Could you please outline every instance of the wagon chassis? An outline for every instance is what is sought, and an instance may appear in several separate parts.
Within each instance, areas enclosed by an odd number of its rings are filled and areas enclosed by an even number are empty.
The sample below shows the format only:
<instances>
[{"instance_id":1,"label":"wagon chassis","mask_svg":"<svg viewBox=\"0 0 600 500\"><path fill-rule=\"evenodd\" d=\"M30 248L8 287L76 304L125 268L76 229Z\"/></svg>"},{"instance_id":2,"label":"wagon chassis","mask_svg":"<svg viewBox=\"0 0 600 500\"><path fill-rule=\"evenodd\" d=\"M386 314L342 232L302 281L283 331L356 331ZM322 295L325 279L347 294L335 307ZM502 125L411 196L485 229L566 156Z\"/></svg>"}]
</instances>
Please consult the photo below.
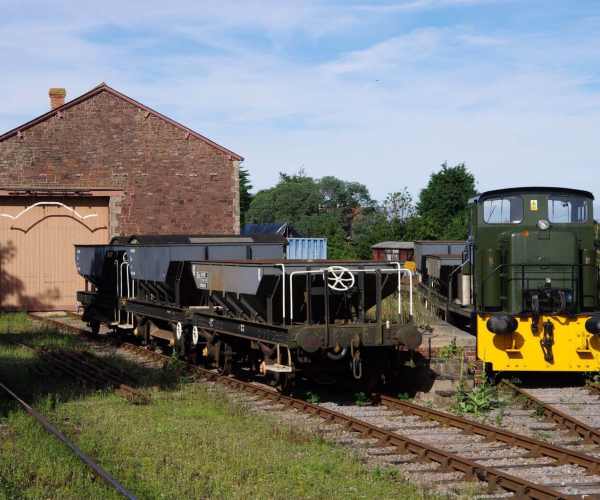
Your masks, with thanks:
<instances>
[{"instance_id":1,"label":"wagon chassis","mask_svg":"<svg viewBox=\"0 0 600 500\"><path fill-rule=\"evenodd\" d=\"M78 292L78 300L83 305L108 309L118 309L124 312L143 317L161 320L171 323L181 323L183 327L198 327L212 332L230 335L245 339L281 345L290 348L300 347L296 337L302 332L311 332L321 339L329 338L324 348L331 348L337 345L346 347L359 332L362 340L371 340L370 345L400 345L397 340L397 334L403 332L410 333L416 328L412 324L400 325L396 324L386 325L375 323L351 324L277 326L238 318L228 317L170 304L162 304L130 299L121 299L92 292ZM325 334L329 329L329 335Z\"/></svg>"}]
</instances>

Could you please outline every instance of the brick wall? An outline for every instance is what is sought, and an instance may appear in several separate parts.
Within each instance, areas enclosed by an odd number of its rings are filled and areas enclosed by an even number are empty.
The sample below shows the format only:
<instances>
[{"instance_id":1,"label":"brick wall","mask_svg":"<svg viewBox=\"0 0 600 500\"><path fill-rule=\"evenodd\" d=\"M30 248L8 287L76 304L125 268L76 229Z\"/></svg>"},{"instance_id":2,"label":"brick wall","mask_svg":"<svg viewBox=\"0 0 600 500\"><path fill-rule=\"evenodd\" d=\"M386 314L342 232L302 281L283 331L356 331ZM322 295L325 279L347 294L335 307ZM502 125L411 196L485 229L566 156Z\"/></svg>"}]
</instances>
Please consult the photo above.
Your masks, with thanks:
<instances>
[{"instance_id":1,"label":"brick wall","mask_svg":"<svg viewBox=\"0 0 600 500\"><path fill-rule=\"evenodd\" d=\"M229 155L111 93L103 91L64 111L61 117L55 116L24 131L21 137L14 135L0 143L0 185L3 189L18 188L115 189L124 191L124 196L110 197L110 235L199 233L206 234L239 234L239 162L230 159Z\"/></svg>"},{"instance_id":2,"label":"brick wall","mask_svg":"<svg viewBox=\"0 0 600 500\"><path fill-rule=\"evenodd\" d=\"M476 383L481 383L483 372L483 361L477 359L476 347L463 347L462 351L464 358L465 365L469 367L475 377ZM425 345L415 349L415 360L420 359L429 359L437 357L439 348L432 347L431 349Z\"/></svg>"}]
</instances>

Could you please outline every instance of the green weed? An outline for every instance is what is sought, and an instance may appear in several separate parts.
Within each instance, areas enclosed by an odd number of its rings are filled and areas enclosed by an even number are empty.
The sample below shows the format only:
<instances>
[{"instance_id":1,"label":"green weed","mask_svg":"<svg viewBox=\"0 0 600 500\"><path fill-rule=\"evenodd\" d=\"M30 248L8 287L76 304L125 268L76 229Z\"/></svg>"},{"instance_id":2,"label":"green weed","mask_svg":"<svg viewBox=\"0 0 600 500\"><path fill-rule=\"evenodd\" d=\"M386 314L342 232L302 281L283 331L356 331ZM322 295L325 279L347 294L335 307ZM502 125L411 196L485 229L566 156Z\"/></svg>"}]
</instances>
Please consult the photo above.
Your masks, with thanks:
<instances>
[{"instance_id":1,"label":"green weed","mask_svg":"<svg viewBox=\"0 0 600 500\"><path fill-rule=\"evenodd\" d=\"M548 442L551 440L552 436L549 434L536 431L532 434L532 438L546 442Z\"/></svg>"},{"instance_id":2,"label":"green weed","mask_svg":"<svg viewBox=\"0 0 600 500\"><path fill-rule=\"evenodd\" d=\"M313 404L316 404L320 402L320 399L319 395L311 391L307 391L306 394L306 401Z\"/></svg>"},{"instance_id":3,"label":"green weed","mask_svg":"<svg viewBox=\"0 0 600 500\"><path fill-rule=\"evenodd\" d=\"M362 407L371 405L372 403L371 399L363 392L361 392L355 394L355 401L357 406Z\"/></svg>"},{"instance_id":4,"label":"green weed","mask_svg":"<svg viewBox=\"0 0 600 500\"><path fill-rule=\"evenodd\" d=\"M408 393L398 394L398 399L402 401L408 402L412 402L413 400L413 398L409 396L409 394Z\"/></svg>"},{"instance_id":5,"label":"green weed","mask_svg":"<svg viewBox=\"0 0 600 500\"><path fill-rule=\"evenodd\" d=\"M543 403L539 403L535 402L534 405L534 414L536 418L536 419L541 420L544 416L545 410L545 406Z\"/></svg>"},{"instance_id":6,"label":"green weed","mask_svg":"<svg viewBox=\"0 0 600 500\"><path fill-rule=\"evenodd\" d=\"M496 400L497 398L497 391L488 378L484 373L481 384L477 385L470 391L465 391L463 382L461 381L454 401L450 407L459 414L468 414L479 415L487 413L497 406Z\"/></svg>"},{"instance_id":7,"label":"green weed","mask_svg":"<svg viewBox=\"0 0 600 500\"><path fill-rule=\"evenodd\" d=\"M458 358L463 356L463 347L456 347L456 337L453 337L451 341L447 346L443 346L438 349L436 356L439 358L445 359Z\"/></svg>"},{"instance_id":8,"label":"green weed","mask_svg":"<svg viewBox=\"0 0 600 500\"><path fill-rule=\"evenodd\" d=\"M384 321L388 320L393 323L399 322L404 324L410 322L410 299L408 291L402 291L402 305L400 319L398 315L398 298L396 294L386 297L381 304L381 314ZM437 317L434 311L425 306L426 299L421 293L413 292L413 312L412 321L415 325L429 330L437 321ZM376 310L374 306L365 313L365 318L372 321L376 319Z\"/></svg>"},{"instance_id":9,"label":"green weed","mask_svg":"<svg viewBox=\"0 0 600 500\"><path fill-rule=\"evenodd\" d=\"M377 465L374 469L371 470L371 477L375 480L389 480L397 482L402 482L404 479L402 471L399 469L388 465L386 466L381 466Z\"/></svg>"},{"instance_id":10,"label":"green weed","mask_svg":"<svg viewBox=\"0 0 600 500\"><path fill-rule=\"evenodd\" d=\"M506 410L508 403L504 401L500 402L502 403L498 403L499 408L498 412L494 418L494 423L497 427L501 427L502 425Z\"/></svg>"}]
</instances>

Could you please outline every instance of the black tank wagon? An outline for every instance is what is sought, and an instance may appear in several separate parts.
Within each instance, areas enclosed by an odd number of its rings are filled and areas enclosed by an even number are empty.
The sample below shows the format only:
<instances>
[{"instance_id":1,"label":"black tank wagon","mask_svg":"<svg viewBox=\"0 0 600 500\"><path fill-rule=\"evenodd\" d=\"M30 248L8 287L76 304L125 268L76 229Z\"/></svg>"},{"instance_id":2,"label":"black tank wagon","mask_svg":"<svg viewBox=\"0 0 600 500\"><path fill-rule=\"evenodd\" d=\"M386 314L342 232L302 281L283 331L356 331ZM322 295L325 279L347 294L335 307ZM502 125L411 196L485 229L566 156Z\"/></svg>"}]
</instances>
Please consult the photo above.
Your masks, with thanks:
<instances>
[{"instance_id":1,"label":"black tank wagon","mask_svg":"<svg viewBox=\"0 0 600 500\"><path fill-rule=\"evenodd\" d=\"M392 369L399 356L400 345L413 350L421 344L421 332L412 323L411 314L406 323L401 322L402 278L411 274L398 263L363 261L293 261L283 259L285 239L280 237L196 237L187 242L170 243L167 236L149 243L138 237L138 243L123 243L110 245L76 246L77 269L86 280L86 291L79 292L78 299L84 307L84 318L97 332L101 322L111 324L117 331L134 333L152 346L162 342L171 343L180 355L196 362L210 364L227 374L235 364L250 367L270 377L281 391L290 391L296 376L310 376L322 382L332 382L345 375L371 383L379 379L386 368ZM396 296L398 311L395 319L383 320L382 301L389 296ZM404 299L412 312L412 287L407 287Z\"/></svg>"}]
</instances>

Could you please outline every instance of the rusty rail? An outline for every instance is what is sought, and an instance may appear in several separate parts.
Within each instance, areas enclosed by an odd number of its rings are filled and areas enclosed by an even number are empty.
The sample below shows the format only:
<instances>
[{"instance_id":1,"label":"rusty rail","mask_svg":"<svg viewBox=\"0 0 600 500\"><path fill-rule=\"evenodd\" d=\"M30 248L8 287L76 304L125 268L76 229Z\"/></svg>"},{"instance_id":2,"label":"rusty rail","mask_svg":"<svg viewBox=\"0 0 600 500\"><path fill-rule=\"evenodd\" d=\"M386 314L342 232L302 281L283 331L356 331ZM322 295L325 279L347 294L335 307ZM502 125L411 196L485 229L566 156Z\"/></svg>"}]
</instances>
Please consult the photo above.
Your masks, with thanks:
<instances>
[{"instance_id":1,"label":"rusty rail","mask_svg":"<svg viewBox=\"0 0 600 500\"><path fill-rule=\"evenodd\" d=\"M587 381L585 385L585 388L591 392L597 395L600 395L600 384L591 381Z\"/></svg>"},{"instance_id":2,"label":"rusty rail","mask_svg":"<svg viewBox=\"0 0 600 500\"><path fill-rule=\"evenodd\" d=\"M505 473L499 470L480 465L473 461L403 436L360 420L306 401L283 395L263 387L227 376L223 376L204 368L180 362L180 366L187 371L222 385L245 392L321 418L330 423L342 424L346 430L358 432L364 437L377 439L382 446L395 446L398 454L414 455L414 461L431 461L439 464L442 470L464 473L467 480L481 480L487 482L491 490L502 489L515 493L518 497L549 500L568 499L574 498L551 489ZM169 356L153 352L128 343L121 343L120 347L147 357L162 360L171 360Z\"/></svg>"},{"instance_id":3,"label":"rusty rail","mask_svg":"<svg viewBox=\"0 0 600 500\"><path fill-rule=\"evenodd\" d=\"M39 357L44 362L48 364L54 369L63 373L76 380L85 387L98 388L104 385L111 386L116 393L135 403L147 403L150 399L137 389L126 384L117 374L120 370L102 362L90 353L84 354L80 351L68 351L64 350L56 351L44 350L40 351L29 346L15 341L8 340L13 344L25 349Z\"/></svg>"},{"instance_id":4,"label":"rusty rail","mask_svg":"<svg viewBox=\"0 0 600 500\"><path fill-rule=\"evenodd\" d=\"M4 384L0 383L0 387L5 393L19 404L42 425L43 428L58 438L62 443L66 445L97 475L125 497L132 500L136 500L136 497L132 494L119 483L71 442L49 422L26 403L8 388Z\"/></svg>"},{"instance_id":5,"label":"rusty rail","mask_svg":"<svg viewBox=\"0 0 600 500\"><path fill-rule=\"evenodd\" d=\"M526 408L539 412L546 422L554 423L560 428L568 430L572 435L576 435L582 438L582 443L600 445L600 430L594 428L563 412L549 405L508 381L504 380L501 383L502 387L513 392L518 397Z\"/></svg>"},{"instance_id":6,"label":"rusty rail","mask_svg":"<svg viewBox=\"0 0 600 500\"><path fill-rule=\"evenodd\" d=\"M429 461L439 464L442 470L463 473L466 480L479 480L487 482L490 490L502 489L514 493L520 498L528 498L538 500L567 500L575 498L552 489L477 463L448 452L329 409L298 399L280 394L272 390L227 376L223 376L204 368L179 361L179 365L183 370L216 383L304 412L323 419L329 423L342 424L347 430L358 432L364 437L377 439L382 446L395 446L398 454L410 455L416 461ZM95 341L106 342L148 358L152 358L158 361L171 361L170 357L132 344L101 336L92 336ZM92 335L87 330L69 325L69 330L74 333ZM43 319L59 326L60 322Z\"/></svg>"},{"instance_id":7,"label":"rusty rail","mask_svg":"<svg viewBox=\"0 0 600 500\"><path fill-rule=\"evenodd\" d=\"M377 395L378 401L385 406L402 411L405 415L416 415L424 420L438 422L443 426L448 426L461 429L465 434L484 436L487 441L497 441L505 443L511 447L518 447L528 450L528 457L548 457L556 460L556 465L565 465L570 464L580 466L586 469L587 473L591 475L600 472L600 459L592 456L512 432L453 415L442 411L431 409L384 395Z\"/></svg>"}]
</instances>

